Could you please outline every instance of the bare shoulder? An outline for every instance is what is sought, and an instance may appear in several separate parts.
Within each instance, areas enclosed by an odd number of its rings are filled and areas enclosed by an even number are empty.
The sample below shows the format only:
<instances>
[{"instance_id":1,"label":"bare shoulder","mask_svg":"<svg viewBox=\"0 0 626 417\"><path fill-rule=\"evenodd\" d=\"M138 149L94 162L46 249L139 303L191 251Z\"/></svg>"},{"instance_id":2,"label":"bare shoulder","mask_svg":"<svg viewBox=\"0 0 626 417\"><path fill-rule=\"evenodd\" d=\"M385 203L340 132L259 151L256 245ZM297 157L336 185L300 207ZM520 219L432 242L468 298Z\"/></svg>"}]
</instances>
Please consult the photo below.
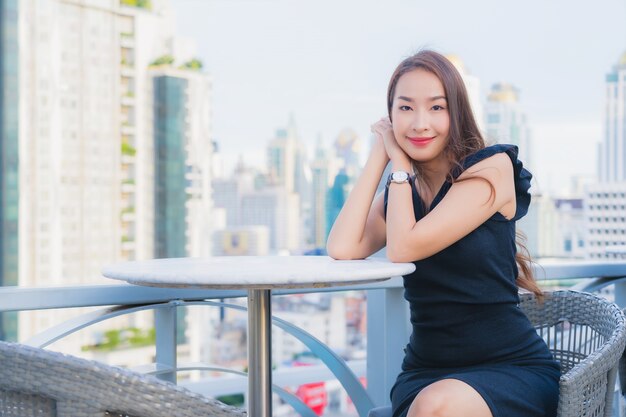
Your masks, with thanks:
<instances>
[{"instance_id":1,"label":"bare shoulder","mask_svg":"<svg viewBox=\"0 0 626 417\"><path fill-rule=\"evenodd\" d=\"M506 153L501 152L484 159L473 165L463 172L459 177L460 180L467 179L473 177L481 177L490 181L497 189L499 185L507 185L511 184L514 173L512 161Z\"/></svg>"},{"instance_id":2,"label":"bare shoulder","mask_svg":"<svg viewBox=\"0 0 626 417\"><path fill-rule=\"evenodd\" d=\"M495 192L494 204L498 210L505 218L510 219L515 215L516 205L515 185L513 164L509 156L505 153L498 153L471 166L459 176L460 180L479 177L489 182Z\"/></svg>"}]
</instances>

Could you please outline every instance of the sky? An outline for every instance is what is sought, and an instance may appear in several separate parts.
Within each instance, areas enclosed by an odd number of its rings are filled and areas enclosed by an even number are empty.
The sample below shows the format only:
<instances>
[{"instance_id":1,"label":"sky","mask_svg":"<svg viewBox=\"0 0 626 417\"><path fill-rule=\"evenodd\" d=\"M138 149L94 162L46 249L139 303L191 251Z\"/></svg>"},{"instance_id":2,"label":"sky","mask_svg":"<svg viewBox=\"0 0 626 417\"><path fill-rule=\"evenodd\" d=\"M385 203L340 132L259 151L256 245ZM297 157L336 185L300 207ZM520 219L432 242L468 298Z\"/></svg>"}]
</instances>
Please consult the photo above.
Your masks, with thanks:
<instances>
[{"instance_id":1,"label":"sky","mask_svg":"<svg viewBox=\"0 0 626 417\"><path fill-rule=\"evenodd\" d=\"M480 79L483 102L494 82L512 83L520 92L520 102L528 116L532 132L533 148L532 160L528 162L535 176L534 188L562 195L570 185L570 176L577 174L595 175L597 147L603 136L605 77L626 50L626 0L599 0L592 2L576 0L529 0L522 2L495 0L454 1L360 0L169 0L175 16L177 34L194 40L205 69L213 77L213 133L228 163L232 164L240 153L248 165L264 166L265 147L277 128L285 127L292 115L301 138L312 150L319 137L328 146L345 127L354 130L364 141L364 157L369 149L370 125L386 113L385 96L390 75L401 60L422 48L459 56L470 74Z\"/></svg>"}]
</instances>

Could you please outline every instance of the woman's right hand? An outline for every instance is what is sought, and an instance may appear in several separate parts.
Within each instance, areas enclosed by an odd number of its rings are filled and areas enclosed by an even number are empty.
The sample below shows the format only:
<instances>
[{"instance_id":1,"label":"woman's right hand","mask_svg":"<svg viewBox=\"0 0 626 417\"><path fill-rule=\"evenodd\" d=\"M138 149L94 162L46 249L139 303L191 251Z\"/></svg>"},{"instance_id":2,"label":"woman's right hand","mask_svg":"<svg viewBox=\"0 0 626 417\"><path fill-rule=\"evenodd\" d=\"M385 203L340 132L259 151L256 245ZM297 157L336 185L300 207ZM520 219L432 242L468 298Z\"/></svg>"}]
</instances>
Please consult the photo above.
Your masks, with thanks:
<instances>
[{"instance_id":1,"label":"woman's right hand","mask_svg":"<svg viewBox=\"0 0 626 417\"><path fill-rule=\"evenodd\" d=\"M390 159L385 146L384 138L380 130L377 125L381 122L379 121L371 125L371 132L373 133L374 139L373 143L371 148L370 155L375 155L382 156L388 163Z\"/></svg>"}]
</instances>

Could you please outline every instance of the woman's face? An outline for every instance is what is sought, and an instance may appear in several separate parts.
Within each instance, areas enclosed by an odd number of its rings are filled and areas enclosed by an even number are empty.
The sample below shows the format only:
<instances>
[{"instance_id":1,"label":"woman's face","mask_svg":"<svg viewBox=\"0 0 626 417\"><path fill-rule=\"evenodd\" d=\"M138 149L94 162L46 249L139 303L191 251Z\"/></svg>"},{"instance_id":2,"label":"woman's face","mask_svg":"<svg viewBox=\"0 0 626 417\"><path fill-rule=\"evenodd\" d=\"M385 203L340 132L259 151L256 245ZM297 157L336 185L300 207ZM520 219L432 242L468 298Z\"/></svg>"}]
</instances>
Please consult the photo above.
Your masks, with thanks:
<instances>
[{"instance_id":1,"label":"woman's face","mask_svg":"<svg viewBox=\"0 0 626 417\"><path fill-rule=\"evenodd\" d=\"M392 109L392 122L394 135L399 145L409 157L418 162L428 162L444 157L443 151L447 145L450 122L447 101L443 85L437 76L432 73L422 69L416 69L402 75L396 85Z\"/></svg>"}]
</instances>

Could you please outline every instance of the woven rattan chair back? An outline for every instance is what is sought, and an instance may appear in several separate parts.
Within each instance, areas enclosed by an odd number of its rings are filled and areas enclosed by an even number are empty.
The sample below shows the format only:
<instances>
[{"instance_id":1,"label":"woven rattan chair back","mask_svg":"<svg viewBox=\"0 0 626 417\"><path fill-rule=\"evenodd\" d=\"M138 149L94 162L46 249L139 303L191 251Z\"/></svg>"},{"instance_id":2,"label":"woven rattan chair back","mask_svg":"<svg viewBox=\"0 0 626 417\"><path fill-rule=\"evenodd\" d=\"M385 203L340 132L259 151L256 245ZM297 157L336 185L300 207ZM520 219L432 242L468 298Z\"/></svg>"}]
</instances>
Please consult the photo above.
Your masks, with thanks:
<instances>
[{"instance_id":1,"label":"woven rattan chair back","mask_svg":"<svg viewBox=\"0 0 626 417\"><path fill-rule=\"evenodd\" d=\"M520 297L520 306L545 341L561 367L560 393L558 417L608 417L612 415L612 405L618 361L622 355L626 341L626 335L624 315L618 306L592 294L569 291L556 291L547 294L544 302L539 302L531 294L525 294Z\"/></svg>"},{"instance_id":2,"label":"woven rattan chair back","mask_svg":"<svg viewBox=\"0 0 626 417\"><path fill-rule=\"evenodd\" d=\"M0 416L5 417L168 417L176 416L185 417L199 416L230 417L246 417L244 411L191 392L183 388L150 376L84 359L23 345L0 341Z\"/></svg>"}]
</instances>

